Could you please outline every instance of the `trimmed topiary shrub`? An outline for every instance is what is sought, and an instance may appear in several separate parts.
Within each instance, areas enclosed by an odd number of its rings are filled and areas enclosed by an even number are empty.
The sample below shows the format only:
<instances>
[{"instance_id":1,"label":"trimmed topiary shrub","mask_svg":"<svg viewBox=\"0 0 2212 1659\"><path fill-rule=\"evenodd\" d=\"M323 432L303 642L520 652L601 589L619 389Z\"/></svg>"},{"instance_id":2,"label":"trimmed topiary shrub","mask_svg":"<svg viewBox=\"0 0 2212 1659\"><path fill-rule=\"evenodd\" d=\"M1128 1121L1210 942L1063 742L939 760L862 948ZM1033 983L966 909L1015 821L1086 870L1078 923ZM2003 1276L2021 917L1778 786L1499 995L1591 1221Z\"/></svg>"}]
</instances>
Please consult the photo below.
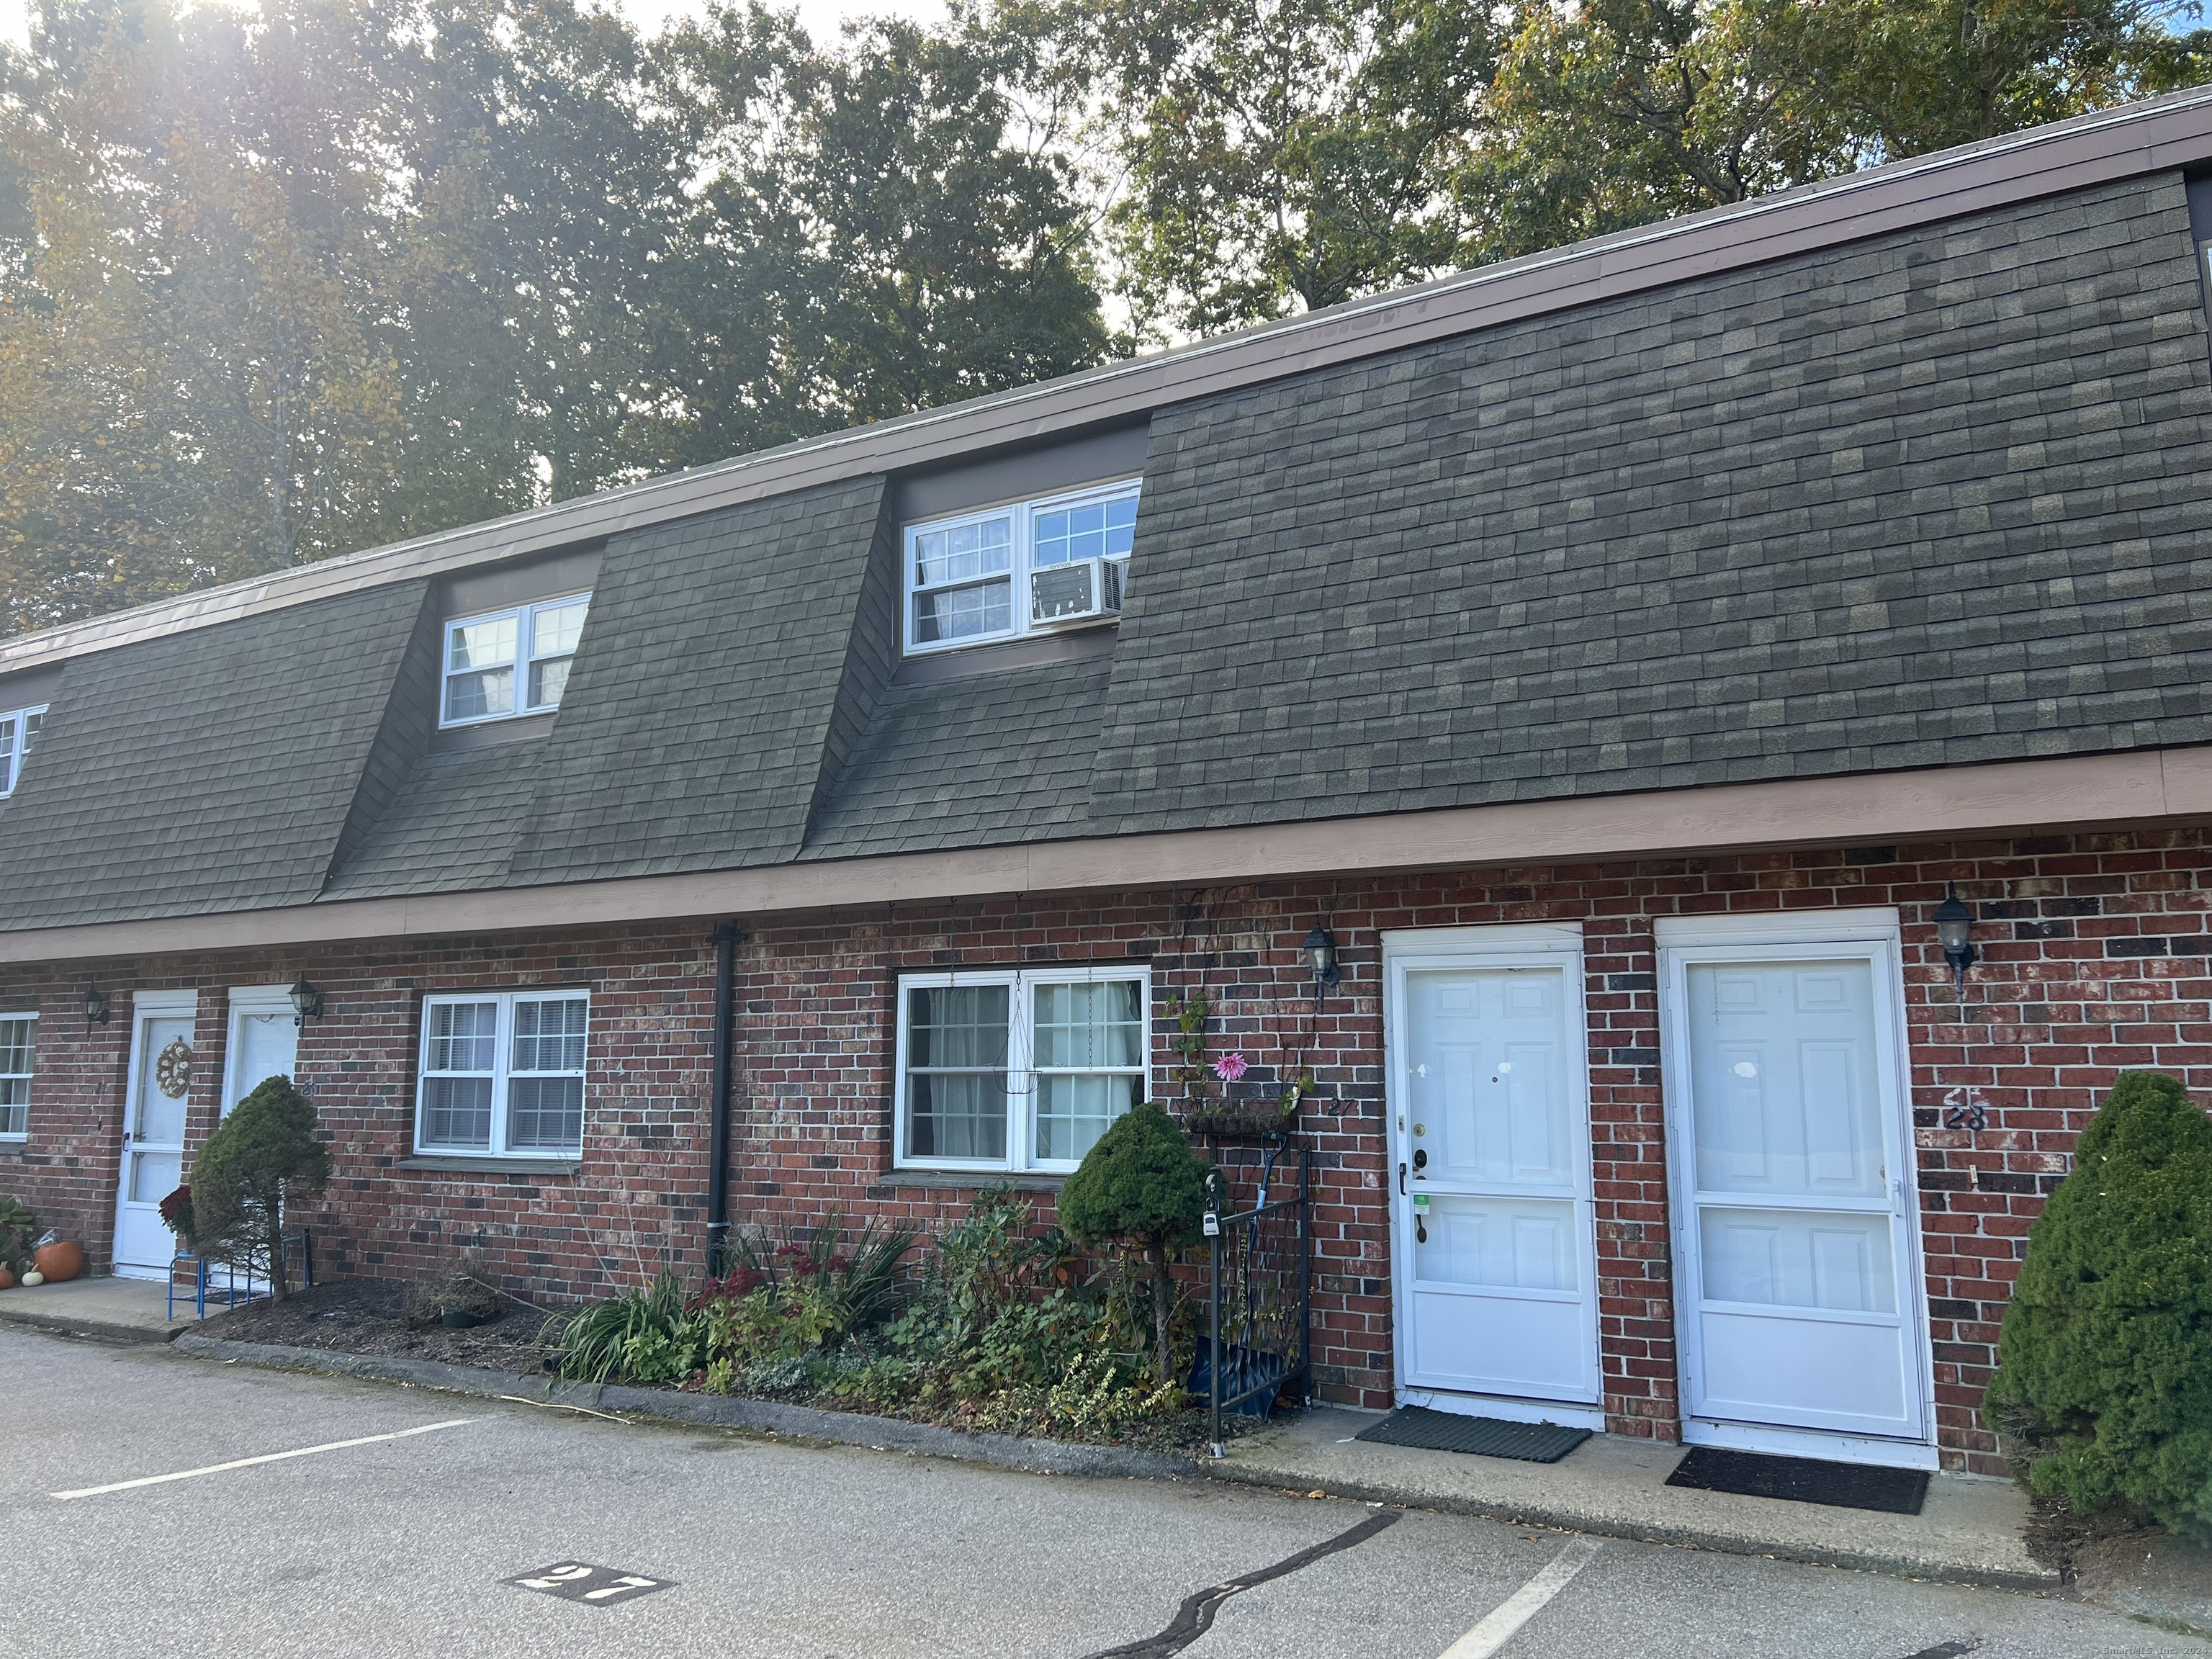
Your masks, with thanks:
<instances>
[{"instance_id":1,"label":"trimmed topiary shrub","mask_svg":"<svg viewBox=\"0 0 2212 1659\"><path fill-rule=\"evenodd\" d=\"M2026 1480L2033 1492L2064 1498L2084 1514L2119 1503L2137 1507L2179 1535L2212 1544L2212 1122L2175 1079L2159 1073L2124 1073L2081 1139L2073 1170L2058 1186L2031 1231L2019 1282L2002 1327L1999 1367L1988 1389L1984 1413L1993 1426L2021 1434L2031 1449Z\"/></svg>"},{"instance_id":2,"label":"trimmed topiary shrub","mask_svg":"<svg viewBox=\"0 0 2212 1659\"><path fill-rule=\"evenodd\" d=\"M284 1273L279 1271L284 1204L319 1194L332 1171L328 1150L315 1136L316 1114L313 1103L282 1076L272 1076L256 1087L220 1122L194 1158L190 1189L191 1225L194 1244L204 1253L249 1263L258 1271L265 1271L275 1298L281 1300L289 1293Z\"/></svg>"},{"instance_id":3,"label":"trimmed topiary shrub","mask_svg":"<svg viewBox=\"0 0 2212 1659\"><path fill-rule=\"evenodd\" d=\"M1170 1272L1171 1252L1199 1235L1205 1208L1205 1164L1160 1104L1144 1102L1110 1125L1065 1184L1058 1205L1060 1224L1082 1243L1117 1243L1141 1250L1151 1264L1157 1377L1164 1385L1172 1376L1170 1337L1173 1290Z\"/></svg>"}]
</instances>

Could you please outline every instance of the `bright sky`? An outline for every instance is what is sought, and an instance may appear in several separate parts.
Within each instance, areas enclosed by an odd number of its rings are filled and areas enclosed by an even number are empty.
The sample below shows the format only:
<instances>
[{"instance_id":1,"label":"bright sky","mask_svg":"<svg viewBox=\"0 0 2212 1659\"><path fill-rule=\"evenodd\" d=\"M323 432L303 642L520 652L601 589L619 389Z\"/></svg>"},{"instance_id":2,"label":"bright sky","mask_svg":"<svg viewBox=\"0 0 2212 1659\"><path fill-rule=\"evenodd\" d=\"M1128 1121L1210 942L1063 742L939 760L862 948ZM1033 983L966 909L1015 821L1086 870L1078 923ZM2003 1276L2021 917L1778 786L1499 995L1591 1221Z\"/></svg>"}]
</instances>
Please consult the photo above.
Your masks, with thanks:
<instances>
[{"instance_id":1,"label":"bright sky","mask_svg":"<svg viewBox=\"0 0 2212 1659\"><path fill-rule=\"evenodd\" d=\"M894 14L931 21L942 15L945 9L941 0L777 0L777 3L796 10L811 33L823 40L835 40L838 22L849 16ZM704 9L698 0L613 0L614 6L647 32L656 31L672 17L695 15ZM0 38L21 46L27 40L28 0L0 0Z\"/></svg>"}]
</instances>

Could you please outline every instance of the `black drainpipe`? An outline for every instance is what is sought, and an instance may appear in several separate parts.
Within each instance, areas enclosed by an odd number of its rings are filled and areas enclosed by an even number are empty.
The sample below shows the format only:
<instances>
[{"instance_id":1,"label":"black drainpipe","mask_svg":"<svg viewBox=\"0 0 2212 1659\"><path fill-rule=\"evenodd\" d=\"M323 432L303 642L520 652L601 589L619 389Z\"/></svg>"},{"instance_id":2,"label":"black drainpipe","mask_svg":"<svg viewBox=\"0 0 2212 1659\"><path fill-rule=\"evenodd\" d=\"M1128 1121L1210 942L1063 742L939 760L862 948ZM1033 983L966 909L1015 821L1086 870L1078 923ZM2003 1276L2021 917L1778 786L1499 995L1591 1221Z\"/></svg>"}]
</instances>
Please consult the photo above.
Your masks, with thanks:
<instances>
[{"instance_id":1,"label":"black drainpipe","mask_svg":"<svg viewBox=\"0 0 2212 1659\"><path fill-rule=\"evenodd\" d=\"M710 1108L709 1186L708 1202L707 1271L711 1277L721 1278L726 1268L728 1221L727 1205L731 1076L733 1039L735 949L741 932L735 921L720 924L714 935L717 952L714 1050Z\"/></svg>"}]
</instances>

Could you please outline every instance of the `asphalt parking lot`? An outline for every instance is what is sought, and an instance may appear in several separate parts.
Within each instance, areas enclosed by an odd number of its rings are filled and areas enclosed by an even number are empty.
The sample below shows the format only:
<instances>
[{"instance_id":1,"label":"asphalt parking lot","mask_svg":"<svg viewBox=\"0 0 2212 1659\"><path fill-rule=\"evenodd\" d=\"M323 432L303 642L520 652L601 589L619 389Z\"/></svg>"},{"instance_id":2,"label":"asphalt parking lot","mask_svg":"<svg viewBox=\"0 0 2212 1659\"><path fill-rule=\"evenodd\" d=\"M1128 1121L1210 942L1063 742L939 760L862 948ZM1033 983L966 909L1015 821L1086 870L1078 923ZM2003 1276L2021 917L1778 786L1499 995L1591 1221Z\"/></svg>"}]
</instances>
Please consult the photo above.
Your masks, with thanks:
<instances>
[{"instance_id":1,"label":"asphalt parking lot","mask_svg":"<svg viewBox=\"0 0 2212 1659\"><path fill-rule=\"evenodd\" d=\"M1130 1657L1589 1659L1769 1655L1805 1659L2207 1655L2205 1643L2069 1602L1212 1485L1034 1476L886 1453L610 1421L535 1407L191 1360L172 1353L0 1331L0 1397L9 1403L0 1460L9 1647L45 1659L97 1656L791 1656L811 1659L958 1655L1084 1659L1122 1649Z\"/></svg>"}]
</instances>

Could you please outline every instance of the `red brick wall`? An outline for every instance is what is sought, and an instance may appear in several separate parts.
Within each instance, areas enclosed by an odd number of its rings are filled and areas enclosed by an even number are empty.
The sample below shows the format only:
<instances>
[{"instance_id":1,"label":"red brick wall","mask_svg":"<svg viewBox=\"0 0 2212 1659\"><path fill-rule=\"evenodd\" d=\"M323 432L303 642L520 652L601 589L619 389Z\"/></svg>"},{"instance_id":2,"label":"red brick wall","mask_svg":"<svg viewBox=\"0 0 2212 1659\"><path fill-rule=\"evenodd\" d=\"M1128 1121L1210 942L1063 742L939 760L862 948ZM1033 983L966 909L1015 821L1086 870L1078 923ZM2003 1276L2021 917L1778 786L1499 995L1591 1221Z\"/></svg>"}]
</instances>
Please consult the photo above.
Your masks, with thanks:
<instances>
[{"instance_id":1,"label":"red brick wall","mask_svg":"<svg viewBox=\"0 0 2212 1659\"><path fill-rule=\"evenodd\" d=\"M732 1212L738 1221L813 1221L827 1207L936 1224L963 1211L969 1187L895 1176L890 1167L892 981L898 969L1046 961L1146 960L1154 971L1158 1093L1174 1102L1164 998L1203 988L1219 1000L1212 1052L1240 1048L1254 1068L1231 1096L1271 1096L1291 1066L1313 1065L1323 1086L1300 1121L1317 1161L1316 1355L1328 1397L1385 1405L1392 1380L1378 933L1388 929L1571 919L1584 924L1606 1413L1614 1431L1674 1438L1677 1426L1652 919L1677 915L1897 904L1905 914L1906 999L1941 1439L1948 1462L1993 1468L1990 1443L1972 1416L2026 1231L2101 1090L2124 1066L2157 1066L2212 1091L2211 844L2202 831L2156 831L2024 841L1631 861L1099 896L1052 896L826 914L756 926L739 947ZM325 990L326 1015L304 1031L301 1072L331 1129L339 1176L317 1222L326 1262L351 1272L413 1274L458 1244L482 1243L521 1290L564 1296L638 1278L665 1261L696 1268L702 1229L714 949L701 924L82 965L0 975L0 1002L37 993L43 1013L28 1150L0 1152L0 1187L71 1223L100 1257L109 1238L131 988L201 986L196 1124L211 1121L228 986L309 976ZM477 1177L405 1170L421 995L432 991L573 982L593 991L589 1124L580 1178ZM1976 908L1984 958L1960 1004L1927 919L1951 881ZM1346 981L1316 1018L1296 945L1318 915L1336 933ZM1990 1109L1980 1134L1937 1127L1946 1093L1973 1085ZM108 990L118 1018L87 1034L78 1002L88 981Z\"/></svg>"}]
</instances>

